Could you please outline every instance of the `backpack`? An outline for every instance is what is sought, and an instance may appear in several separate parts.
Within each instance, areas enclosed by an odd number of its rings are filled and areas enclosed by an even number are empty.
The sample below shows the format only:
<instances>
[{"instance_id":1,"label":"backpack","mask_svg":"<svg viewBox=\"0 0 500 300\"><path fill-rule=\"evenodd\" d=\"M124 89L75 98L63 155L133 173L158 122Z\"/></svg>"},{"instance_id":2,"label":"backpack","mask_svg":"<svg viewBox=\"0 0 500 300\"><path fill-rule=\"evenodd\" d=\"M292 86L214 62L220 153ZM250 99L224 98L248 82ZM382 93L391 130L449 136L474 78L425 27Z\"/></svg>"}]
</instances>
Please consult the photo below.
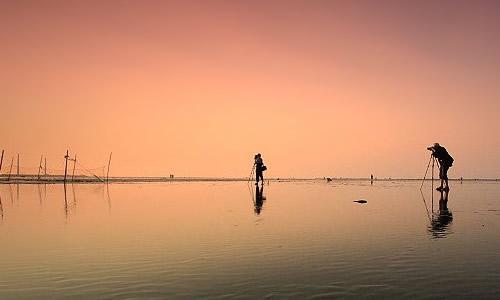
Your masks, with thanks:
<instances>
[{"instance_id":1,"label":"backpack","mask_svg":"<svg viewBox=\"0 0 500 300\"><path fill-rule=\"evenodd\" d=\"M452 166L454 161L453 157L452 156L448 154L448 158L447 161L449 162L449 166Z\"/></svg>"}]
</instances>

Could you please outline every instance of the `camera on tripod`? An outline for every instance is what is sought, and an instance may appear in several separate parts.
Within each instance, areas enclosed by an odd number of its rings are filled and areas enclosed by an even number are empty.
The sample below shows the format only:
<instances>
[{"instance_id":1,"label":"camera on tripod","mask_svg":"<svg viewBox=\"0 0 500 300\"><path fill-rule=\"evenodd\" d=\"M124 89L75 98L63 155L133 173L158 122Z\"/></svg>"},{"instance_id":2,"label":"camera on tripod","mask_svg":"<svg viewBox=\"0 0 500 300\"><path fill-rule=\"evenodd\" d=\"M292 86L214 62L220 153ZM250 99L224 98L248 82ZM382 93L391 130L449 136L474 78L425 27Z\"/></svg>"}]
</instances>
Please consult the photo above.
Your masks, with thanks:
<instances>
[{"instance_id":1,"label":"camera on tripod","mask_svg":"<svg viewBox=\"0 0 500 300\"><path fill-rule=\"evenodd\" d=\"M432 146L428 147L427 146L427 150L431 151L433 155L440 147L441 146L437 143L434 143Z\"/></svg>"}]
</instances>

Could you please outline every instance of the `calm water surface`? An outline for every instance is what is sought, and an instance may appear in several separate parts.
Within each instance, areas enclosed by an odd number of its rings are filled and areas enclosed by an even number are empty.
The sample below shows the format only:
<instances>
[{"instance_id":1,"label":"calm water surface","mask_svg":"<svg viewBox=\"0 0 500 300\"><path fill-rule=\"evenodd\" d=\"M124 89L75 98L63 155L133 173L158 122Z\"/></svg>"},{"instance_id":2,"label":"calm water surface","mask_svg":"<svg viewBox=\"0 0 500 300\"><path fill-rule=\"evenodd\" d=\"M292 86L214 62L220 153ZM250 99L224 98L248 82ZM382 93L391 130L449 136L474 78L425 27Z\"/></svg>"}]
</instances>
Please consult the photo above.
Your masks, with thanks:
<instances>
[{"instance_id":1,"label":"calm water surface","mask_svg":"<svg viewBox=\"0 0 500 300\"><path fill-rule=\"evenodd\" d=\"M453 183L446 203L446 197L426 186L422 195L419 190L420 182L330 182L274 182L265 185L262 193L253 186L238 182L137 184L91 185L67 185L65 195L63 185L0 185L0 269L0 299L209 299L240 298L246 299L273 298L328 299L333 298L400 298L423 299L457 298L472 299L499 299L500 289L500 183ZM367 204L352 202L364 198Z\"/></svg>"}]
</instances>

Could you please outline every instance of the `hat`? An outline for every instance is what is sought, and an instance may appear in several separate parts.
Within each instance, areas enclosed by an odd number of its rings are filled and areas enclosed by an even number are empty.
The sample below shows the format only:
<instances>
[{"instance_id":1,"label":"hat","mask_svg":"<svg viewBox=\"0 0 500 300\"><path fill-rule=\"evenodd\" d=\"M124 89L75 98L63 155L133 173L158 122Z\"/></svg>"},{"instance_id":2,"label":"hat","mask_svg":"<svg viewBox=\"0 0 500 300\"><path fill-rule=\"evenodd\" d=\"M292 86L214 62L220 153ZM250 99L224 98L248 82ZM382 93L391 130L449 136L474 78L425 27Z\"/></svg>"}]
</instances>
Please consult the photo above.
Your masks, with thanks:
<instances>
[{"instance_id":1,"label":"hat","mask_svg":"<svg viewBox=\"0 0 500 300\"><path fill-rule=\"evenodd\" d=\"M434 143L434 147L440 147L440 144L438 143Z\"/></svg>"}]
</instances>

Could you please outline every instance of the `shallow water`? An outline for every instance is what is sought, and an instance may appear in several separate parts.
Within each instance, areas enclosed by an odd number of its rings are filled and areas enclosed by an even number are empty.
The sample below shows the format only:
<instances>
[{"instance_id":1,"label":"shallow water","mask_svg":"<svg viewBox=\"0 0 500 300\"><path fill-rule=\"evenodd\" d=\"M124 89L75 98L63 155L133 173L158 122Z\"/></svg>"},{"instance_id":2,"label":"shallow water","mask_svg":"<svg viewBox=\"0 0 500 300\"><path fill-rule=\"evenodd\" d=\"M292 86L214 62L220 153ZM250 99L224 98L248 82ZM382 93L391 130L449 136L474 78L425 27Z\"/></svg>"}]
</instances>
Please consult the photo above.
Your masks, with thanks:
<instances>
[{"instance_id":1,"label":"shallow water","mask_svg":"<svg viewBox=\"0 0 500 300\"><path fill-rule=\"evenodd\" d=\"M450 298L497 299L500 292L500 184L475 182L452 183L446 208L439 192L432 192L429 185L424 186L422 195L419 190L420 182L332 182L273 182L263 187L264 200L256 199L256 188L243 182L130 184L94 185L67 185L65 198L63 185L0 185L1 206L0 235L0 299L96 299L291 298L317 299L322 298L400 298L423 299ZM368 200L366 204L354 203L360 199Z\"/></svg>"}]
</instances>

